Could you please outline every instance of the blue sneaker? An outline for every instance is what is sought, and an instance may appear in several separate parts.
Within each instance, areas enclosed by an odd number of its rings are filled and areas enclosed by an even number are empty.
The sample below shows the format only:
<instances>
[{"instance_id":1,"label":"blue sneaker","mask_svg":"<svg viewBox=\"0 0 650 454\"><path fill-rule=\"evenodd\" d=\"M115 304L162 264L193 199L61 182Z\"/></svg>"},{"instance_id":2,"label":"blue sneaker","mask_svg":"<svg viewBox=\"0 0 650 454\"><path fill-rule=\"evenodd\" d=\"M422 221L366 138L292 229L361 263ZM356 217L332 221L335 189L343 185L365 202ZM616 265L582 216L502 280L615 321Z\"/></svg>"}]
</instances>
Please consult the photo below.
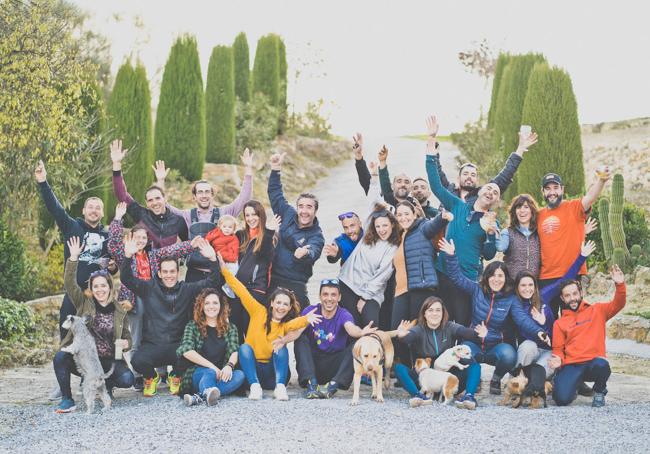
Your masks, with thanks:
<instances>
[{"instance_id":1,"label":"blue sneaker","mask_svg":"<svg viewBox=\"0 0 650 454\"><path fill-rule=\"evenodd\" d=\"M338 391L338 385L335 381L330 381L328 384L322 387L319 387L318 391L320 398L327 399L328 399L332 398L334 394Z\"/></svg>"},{"instance_id":2,"label":"blue sneaker","mask_svg":"<svg viewBox=\"0 0 650 454\"><path fill-rule=\"evenodd\" d=\"M315 383L309 382L307 388L307 389L304 394L305 399L319 399L320 395L318 391L318 387Z\"/></svg>"},{"instance_id":3,"label":"blue sneaker","mask_svg":"<svg viewBox=\"0 0 650 454\"><path fill-rule=\"evenodd\" d=\"M372 384L371 378L367 375L362 375L361 380L361 384L371 386Z\"/></svg>"},{"instance_id":4,"label":"blue sneaker","mask_svg":"<svg viewBox=\"0 0 650 454\"><path fill-rule=\"evenodd\" d=\"M69 398L62 398L62 399L58 406L56 407L55 412L58 414L68 413L72 412L76 410L76 406L74 400L73 400Z\"/></svg>"},{"instance_id":5,"label":"blue sneaker","mask_svg":"<svg viewBox=\"0 0 650 454\"><path fill-rule=\"evenodd\" d=\"M456 400L455 404L457 408L462 408L470 410L475 410L477 403L475 397L471 394L466 394L461 398L457 400Z\"/></svg>"},{"instance_id":6,"label":"blue sneaker","mask_svg":"<svg viewBox=\"0 0 650 454\"><path fill-rule=\"evenodd\" d=\"M593 407L599 408L605 406L605 399L606 391L602 392L594 392L592 404L592 408Z\"/></svg>"}]
</instances>

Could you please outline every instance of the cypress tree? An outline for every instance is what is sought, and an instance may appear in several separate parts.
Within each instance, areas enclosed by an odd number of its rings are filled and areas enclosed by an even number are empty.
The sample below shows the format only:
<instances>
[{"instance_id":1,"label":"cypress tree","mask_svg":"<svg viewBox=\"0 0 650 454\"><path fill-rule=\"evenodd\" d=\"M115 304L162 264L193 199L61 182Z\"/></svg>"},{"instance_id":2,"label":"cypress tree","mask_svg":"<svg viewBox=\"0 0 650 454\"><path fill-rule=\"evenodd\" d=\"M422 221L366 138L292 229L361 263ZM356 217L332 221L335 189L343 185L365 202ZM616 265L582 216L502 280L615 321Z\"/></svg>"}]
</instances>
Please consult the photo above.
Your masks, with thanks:
<instances>
[{"instance_id":1,"label":"cypress tree","mask_svg":"<svg viewBox=\"0 0 650 454\"><path fill-rule=\"evenodd\" d=\"M492 129L494 125L497 109L498 95L504 70L510 60L510 55L506 53L501 53L498 58L496 66L492 89L490 108L488 113L487 128Z\"/></svg>"},{"instance_id":2,"label":"cypress tree","mask_svg":"<svg viewBox=\"0 0 650 454\"><path fill-rule=\"evenodd\" d=\"M232 47L234 68L235 91L236 95L241 101L245 103L249 102L250 96L250 64L249 47L245 33L241 32L236 37Z\"/></svg>"},{"instance_id":3,"label":"cypress tree","mask_svg":"<svg viewBox=\"0 0 650 454\"><path fill-rule=\"evenodd\" d=\"M528 151L518 170L519 181L518 192L534 194L539 194L541 178L546 172L556 172L562 177L565 187L565 197L577 196L584 192L584 173L580 126L578 120L577 105L570 77L564 70L556 67L551 68L545 63L537 63L534 68L530 77L522 115L522 122L531 126L539 134L539 142Z\"/></svg>"},{"instance_id":4,"label":"cypress tree","mask_svg":"<svg viewBox=\"0 0 650 454\"><path fill-rule=\"evenodd\" d=\"M207 146L206 161L216 163L231 163L235 152L235 93L233 59L233 53L231 48L224 46L216 46L213 50L210 58L207 77L206 94L206 140Z\"/></svg>"},{"instance_id":5,"label":"cypress tree","mask_svg":"<svg viewBox=\"0 0 650 454\"><path fill-rule=\"evenodd\" d=\"M262 37L258 41L254 60L253 75L253 82L252 89L253 93L261 93L267 96L271 105L278 108L281 99L280 88L280 77L279 48L277 36L271 35L267 35Z\"/></svg>"},{"instance_id":6,"label":"cypress tree","mask_svg":"<svg viewBox=\"0 0 650 454\"><path fill-rule=\"evenodd\" d=\"M124 179L130 194L138 201L144 200L145 191L154 179L151 166L154 162L151 110L151 97L145 67L139 62L134 69L130 62L125 62L118 71L107 109L108 117L108 123L114 137L123 140L123 147L129 150L124 165ZM112 218L116 202L112 189L109 189L105 211L107 217Z\"/></svg>"},{"instance_id":7,"label":"cypress tree","mask_svg":"<svg viewBox=\"0 0 650 454\"><path fill-rule=\"evenodd\" d=\"M287 98L288 78L287 74L288 70L286 55L286 47L284 42L280 36L276 36L278 47L279 69L280 85L279 106L279 122L278 133L283 134L286 128L287 118Z\"/></svg>"},{"instance_id":8,"label":"cypress tree","mask_svg":"<svg viewBox=\"0 0 650 454\"><path fill-rule=\"evenodd\" d=\"M172 48L163 75L155 126L155 154L157 159L165 160L168 167L177 168L186 179L193 180L201 178L206 152L205 121L205 103L202 78L196 40L193 36L186 35L177 39Z\"/></svg>"}]
</instances>

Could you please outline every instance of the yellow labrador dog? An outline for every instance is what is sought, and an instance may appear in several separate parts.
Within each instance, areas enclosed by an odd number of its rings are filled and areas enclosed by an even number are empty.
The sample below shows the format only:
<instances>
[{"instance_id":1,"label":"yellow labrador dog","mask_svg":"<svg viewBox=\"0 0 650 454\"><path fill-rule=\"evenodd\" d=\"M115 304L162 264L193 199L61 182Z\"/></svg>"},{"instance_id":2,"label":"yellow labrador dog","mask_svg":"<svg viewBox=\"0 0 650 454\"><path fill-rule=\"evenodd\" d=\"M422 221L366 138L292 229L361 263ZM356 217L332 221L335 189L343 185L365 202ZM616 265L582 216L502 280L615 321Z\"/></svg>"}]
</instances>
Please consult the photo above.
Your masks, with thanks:
<instances>
[{"instance_id":1,"label":"yellow labrador dog","mask_svg":"<svg viewBox=\"0 0 650 454\"><path fill-rule=\"evenodd\" d=\"M394 357L394 352L391 338L396 336L397 331L376 331L375 333L369 334L362 337L356 341L352 351L354 367L353 392L353 396L350 405L359 405L359 392L362 375L366 374L370 375L372 383L372 398L381 403L384 402L382 391L382 381L388 390L390 383L390 376L389 371L392 366ZM386 372L386 376L384 378L384 368Z\"/></svg>"}]
</instances>

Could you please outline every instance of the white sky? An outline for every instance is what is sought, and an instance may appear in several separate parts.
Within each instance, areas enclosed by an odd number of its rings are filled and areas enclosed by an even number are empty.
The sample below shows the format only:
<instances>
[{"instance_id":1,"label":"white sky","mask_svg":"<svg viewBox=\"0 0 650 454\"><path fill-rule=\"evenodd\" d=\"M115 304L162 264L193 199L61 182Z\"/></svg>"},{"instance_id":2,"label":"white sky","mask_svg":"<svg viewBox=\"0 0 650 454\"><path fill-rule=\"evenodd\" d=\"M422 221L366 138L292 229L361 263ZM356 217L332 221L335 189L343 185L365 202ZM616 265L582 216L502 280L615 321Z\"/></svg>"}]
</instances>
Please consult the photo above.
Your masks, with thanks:
<instances>
[{"instance_id":1,"label":"white sky","mask_svg":"<svg viewBox=\"0 0 650 454\"><path fill-rule=\"evenodd\" d=\"M239 31L246 32L251 50L251 66L257 38L272 31L283 36L287 46L290 80L289 99L300 111L308 101L324 98L335 132L346 136L357 130L372 135L398 135L423 132L423 118L430 113L438 113L443 133L461 129L464 123L475 119L489 107L490 87L477 75L467 73L456 57L459 52L486 37L493 48L517 53L532 51L544 53L550 62L567 70L571 76L578 102L580 123L595 123L650 115L650 28L647 21L650 16L650 3L642 1L518 1L514 0L468 1L387 1L294 0L274 1L194 1L115 0L109 1L73 0L92 15L91 26L112 41L113 75L126 56L138 56L145 65L152 84L152 96L157 100L162 71L174 38L187 31L197 36L204 79L212 47L221 44L230 45ZM300 61L310 62L296 85L290 75L300 66ZM140 18L144 27L135 27L136 17ZM121 20L115 21L114 13L121 15Z\"/></svg>"}]
</instances>

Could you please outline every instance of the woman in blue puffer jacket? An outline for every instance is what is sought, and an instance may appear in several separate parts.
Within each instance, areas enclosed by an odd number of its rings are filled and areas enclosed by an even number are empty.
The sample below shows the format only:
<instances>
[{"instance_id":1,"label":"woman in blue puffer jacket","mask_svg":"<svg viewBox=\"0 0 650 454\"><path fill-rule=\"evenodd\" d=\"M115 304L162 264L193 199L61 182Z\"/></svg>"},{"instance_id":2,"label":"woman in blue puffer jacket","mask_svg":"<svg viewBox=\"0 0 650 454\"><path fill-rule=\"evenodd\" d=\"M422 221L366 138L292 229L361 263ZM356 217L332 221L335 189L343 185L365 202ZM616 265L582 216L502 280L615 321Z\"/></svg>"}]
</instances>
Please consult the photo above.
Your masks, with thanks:
<instances>
[{"instance_id":1,"label":"woman in blue puffer jacket","mask_svg":"<svg viewBox=\"0 0 650 454\"><path fill-rule=\"evenodd\" d=\"M490 263L484 270L480 283L475 282L466 277L462 273L456 256L454 243L442 238L439 243L440 250L446 254L446 264L449 277L457 288L471 296L472 314L471 328L484 323L487 327L488 333L479 345L468 341L464 343L469 346L476 361L480 363L486 363L496 367L490 385L490 394L501 394L501 378L515 367L517 359L517 355L513 346L504 342L504 332L507 328L507 321L510 316L522 335L549 341L548 333L539 327L525 310L511 290L511 282L505 263L498 261ZM465 399L474 399L474 390L468 390L459 404L462 405Z\"/></svg>"},{"instance_id":2,"label":"woman in blue puffer jacket","mask_svg":"<svg viewBox=\"0 0 650 454\"><path fill-rule=\"evenodd\" d=\"M397 204L395 216L403 231L400 245L393 259L395 270L396 289L391 318L391 329L397 329L402 320L417 320L423 302L429 297L437 295L438 279L434 261L436 254L432 240L440 233L453 218L451 212L445 212L430 220L425 219L423 211L408 201L402 201ZM407 344L396 343L396 357L402 363L410 367L412 362Z\"/></svg>"}]
</instances>

